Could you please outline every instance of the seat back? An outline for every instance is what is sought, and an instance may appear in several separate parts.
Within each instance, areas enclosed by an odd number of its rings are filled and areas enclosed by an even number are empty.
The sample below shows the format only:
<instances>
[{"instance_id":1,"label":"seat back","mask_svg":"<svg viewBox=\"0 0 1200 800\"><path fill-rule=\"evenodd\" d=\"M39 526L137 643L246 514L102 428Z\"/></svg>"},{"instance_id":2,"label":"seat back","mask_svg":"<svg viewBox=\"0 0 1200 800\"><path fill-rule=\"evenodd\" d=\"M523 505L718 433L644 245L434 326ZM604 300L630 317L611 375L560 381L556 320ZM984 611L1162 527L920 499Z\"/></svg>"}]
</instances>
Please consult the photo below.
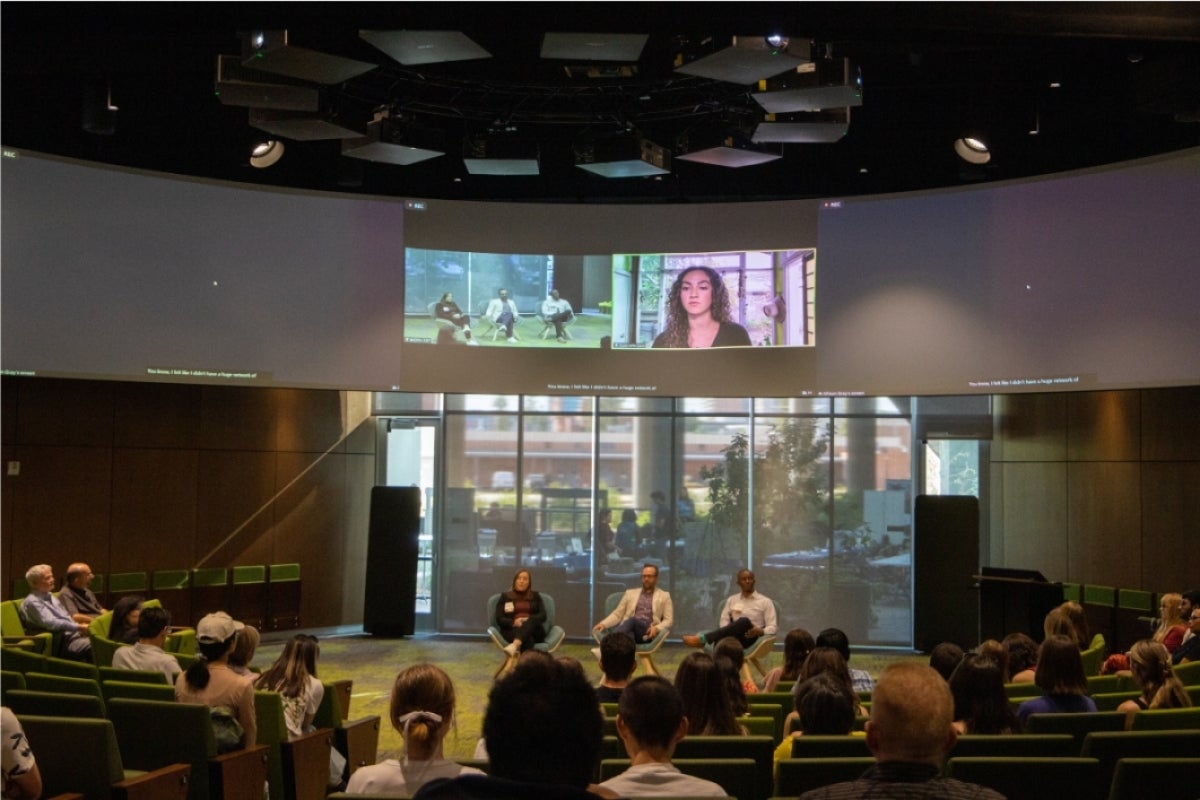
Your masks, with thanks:
<instances>
[{"instance_id":1,"label":"seat back","mask_svg":"<svg viewBox=\"0 0 1200 800\"><path fill-rule=\"evenodd\" d=\"M1079 749L1074 737L1068 734L1030 734L988 735L960 735L949 753L949 758L964 757L1016 757L1020 756L1065 757L1077 757Z\"/></svg>"},{"instance_id":2,"label":"seat back","mask_svg":"<svg viewBox=\"0 0 1200 800\"><path fill-rule=\"evenodd\" d=\"M215 611L226 610L230 607L228 569L223 567L206 567L191 570L191 619L173 620L174 624L181 625L189 624L193 626L204 616Z\"/></svg>"},{"instance_id":3,"label":"seat back","mask_svg":"<svg viewBox=\"0 0 1200 800\"><path fill-rule=\"evenodd\" d=\"M265 630L267 593L266 584L266 567L261 565L237 566L232 568L231 592L229 614L234 618L261 630Z\"/></svg>"},{"instance_id":4,"label":"seat back","mask_svg":"<svg viewBox=\"0 0 1200 800\"><path fill-rule=\"evenodd\" d=\"M950 777L995 789L1010 800L1045 800L1062 797L1102 797L1108 780L1101 776L1100 762L1094 758L1066 757L1062 758L1044 757L953 757L947 762L946 773Z\"/></svg>"},{"instance_id":5,"label":"seat back","mask_svg":"<svg viewBox=\"0 0 1200 800\"><path fill-rule=\"evenodd\" d=\"M340 681L334 683L324 682L324 694L313 719L313 725L317 728L327 728L333 730L333 745L348 763L343 777L346 781L360 766L376 764L378 753L378 742L380 730L380 717L375 715L347 722L345 709L341 708L342 702L339 698L343 693L341 688L350 681Z\"/></svg>"},{"instance_id":6,"label":"seat back","mask_svg":"<svg viewBox=\"0 0 1200 800\"><path fill-rule=\"evenodd\" d=\"M1068 734L1073 737L1077 754L1082 751L1083 744L1088 734L1100 731L1123 731L1127 717L1123 712L1110 711L1106 712L1062 713L1043 713L1031 715L1026 722L1026 734Z\"/></svg>"},{"instance_id":7,"label":"seat back","mask_svg":"<svg viewBox=\"0 0 1200 800\"><path fill-rule=\"evenodd\" d=\"M75 792L81 793L86 800L108 800L112 795L112 785L124 779L124 770L112 722L106 719L78 719L22 714L19 718L23 729L35 749L35 754L43 782L43 792L46 797Z\"/></svg>"},{"instance_id":8,"label":"seat back","mask_svg":"<svg viewBox=\"0 0 1200 800\"><path fill-rule=\"evenodd\" d=\"M774 717L768 716L756 716L750 715L737 718L737 722L747 730L750 735L765 736L771 737L774 742L778 743L781 740L775 737L776 725Z\"/></svg>"},{"instance_id":9,"label":"seat back","mask_svg":"<svg viewBox=\"0 0 1200 800\"><path fill-rule=\"evenodd\" d=\"M39 716L87 718L99 719L105 718L105 706L101 698L88 694L74 694L16 689L5 691L5 702L16 715L28 714Z\"/></svg>"},{"instance_id":10,"label":"seat back","mask_svg":"<svg viewBox=\"0 0 1200 800\"><path fill-rule=\"evenodd\" d=\"M70 677L90 679L98 682L99 678L98 669L94 664L50 656L46 658L44 669L45 673Z\"/></svg>"},{"instance_id":11,"label":"seat back","mask_svg":"<svg viewBox=\"0 0 1200 800\"><path fill-rule=\"evenodd\" d=\"M1196 795L1196 775L1200 773L1200 757L1187 758L1122 758L1117 761L1110 785L1108 800L1144 800L1150 793L1147 787L1153 787L1152 797L1156 800L1193 800Z\"/></svg>"},{"instance_id":12,"label":"seat back","mask_svg":"<svg viewBox=\"0 0 1200 800\"><path fill-rule=\"evenodd\" d=\"M275 692L256 690L254 694L257 729L257 744L268 746L268 769L267 776L271 797L281 797L287 800L323 800L328 778L329 751L332 745L329 729L318 729L318 733L291 738L287 731L281 696Z\"/></svg>"},{"instance_id":13,"label":"seat back","mask_svg":"<svg viewBox=\"0 0 1200 800\"><path fill-rule=\"evenodd\" d=\"M777 704L769 704L754 702L748 703L748 714L751 716L762 717L762 716L771 717L775 723L775 728L774 737L776 742L782 741L784 720L786 716L781 705ZM757 699L758 695L750 695L749 699Z\"/></svg>"},{"instance_id":14,"label":"seat back","mask_svg":"<svg viewBox=\"0 0 1200 800\"><path fill-rule=\"evenodd\" d=\"M114 656L118 648L131 645L109 639L106 633L93 632L90 637L92 660L96 667L111 668ZM94 625L96 620L92 620Z\"/></svg>"},{"instance_id":15,"label":"seat back","mask_svg":"<svg viewBox=\"0 0 1200 800\"><path fill-rule=\"evenodd\" d=\"M300 627L301 597L301 581L300 572L301 566L298 562L269 565L267 595L267 604L269 617L267 630L287 630Z\"/></svg>"},{"instance_id":16,"label":"seat back","mask_svg":"<svg viewBox=\"0 0 1200 800\"><path fill-rule=\"evenodd\" d=\"M175 702L174 688L168 685L137 681L104 680L101 684L101 690L105 703L116 697L121 698L170 702Z\"/></svg>"},{"instance_id":17,"label":"seat back","mask_svg":"<svg viewBox=\"0 0 1200 800\"><path fill-rule=\"evenodd\" d=\"M1088 694L1093 696L1097 694L1117 692L1124 690L1122 676L1114 674L1110 675L1096 675L1087 677Z\"/></svg>"},{"instance_id":18,"label":"seat back","mask_svg":"<svg viewBox=\"0 0 1200 800\"><path fill-rule=\"evenodd\" d=\"M162 672L155 670L136 670L111 667L98 667L100 683L111 680L116 681L137 682L164 685L168 684L167 676Z\"/></svg>"},{"instance_id":19,"label":"seat back","mask_svg":"<svg viewBox=\"0 0 1200 800\"><path fill-rule=\"evenodd\" d=\"M0 671L0 687L6 694L9 690L16 689L26 689L24 673L6 669Z\"/></svg>"},{"instance_id":20,"label":"seat back","mask_svg":"<svg viewBox=\"0 0 1200 800\"><path fill-rule=\"evenodd\" d=\"M1094 634L1090 647L1080 653L1085 676L1098 676L1106 656L1106 646L1107 638L1101 633L1098 632Z\"/></svg>"},{"instance_id":21,"label":"seat back","mask_svg":"<svg viewBox=\"0 0 1200 800\"><path fill-rule=\"evenodd\" d=\"M865 737L844 735L805 735L792 738L791 759L813 759L859 757L871 757L871 752L867 746Z\"/></svg>"},{"instance_id":22,"label":"seat back","mask_svg":"<svg viewBox=\"0 0 1200 800\"><path fill-rule=\"evenodd\" d=\"M1182 708L1167 708L1143 710L1136 713L1133 718L1131 729L1135 731L1148 730L1200 730L1200 707L1186 707Z\"/></svg>"},{"instance_id":23,"label":"seat back","mask_svg":"<svg viewBox=\"0 0 1200 800\"><path fill-rule=\"evenodd\" d=\"M1114 628L1113 651L1120 653L1127 652L1135 641L1153 636L1154 629L1144 619L1153 617L1156 611L1152 592L1142 590L1119 588L1114 609Z\"/></svg>"},{"instance_id":24,"label":"seat back","mask_svg":"<svg viewBox=\"0 0 1200 800\"><path fill-rule=\"evenodd\" d=\"M1117 761L1122 758L1141 757L1194 757L1200 750L1200 731L1106 731L1089 733L1085 740L1081 752L1082 756L1096 758L1100 761L1102 773L1106 781L1110 780Z\"/></svg>"},{"instance_id":25,"label":"seat back","mask_svg":"<svg viewBox=\"0 0 1200 800\"><path fill-rule=\"evenodd\" d=\"M682 773L714 782L721 786L729 797L750 799L756 797L757 766L752 759L740 758L685 759L672 759L672 762ZM605 781L618 775L628 769L631 764L630 759L605 759L600 764L600 780Z\"/></svg>"},{"instance_id":26,"label":"seat back","mask_svg":"<svg viewBox=\"0 0 1200 800\"><path fill-rule=\"evenodd\" d=\"M834 783L854 780L875 763L875 758L868 756L845 757L784 759L779 761L776 766L777 773L774 793L775 797L795 797L805 792Z\"/></svg>"},{"instance_id":27,"label":"seat back","mask_svg":"<svg viewBox=\"0 0 1200 800\"><path fill-rule=\"evenodd\" d=\"M33 652L43 655L49 655L53 653L54 638L52 633L47 631L28 633L20 612L20 600L7 600L0 603L0 636L4 637L7 643L27 643Z\"/></svg>"},{"instance_id":28,"label":"seat back","mask_svg":"<svg viewBox=\"0 0 1200 800\"><path fill-rule=\"evenodd\" d=\"M755 736L688 736L679 742L674 755L675 759L730 759L749 758L755 762L757 769L754 794L746 800L765 800L770 796L774 786L773 770L774 740L772 736Z\"/></svg>"},{"instance_id":29,"label":"seat back","mask_svg":"<svg viewBox=\"0 0 1200 800\"><path fill-rule=\"evenodd\" d=\"M23 673L34 672L45 672L45 665L47 656L40 653L32 652L23 648L11 647L3 647L2 662L5 669Z\"/></svg>"},{"instance_id":30,"label":"seat back","mask_svg":"<svg viewBox=\"0 0 1200 800\"><path fill-rule=\"evenodd\" d=\"M150 771L174 763L188 763L191 767L191 777L188 800L206 800L210 798L208 760L217 754L209 707L201 704L166 702L119 697L114 697L108 701L108 713L127 768Z\"/></svg>"},{"instance_id":31,"label":"seat back","mask_svg":"<svg viewBox=\"0 0 1200 800\"><path fill-rule=\"evenodd\" d=\"M549 652L555 652L565 639L565 631L556 623L556 603L553 596L541 591L540 595L546 614L545 632L545 640L534 647Z\"/></svg>"},{"instance_id":32,"label":"seat back","mask_svg":"<svg viewBox=\"0 0 1200 800\"><path fill-rule=\"evenodd\" d=\"M191 603L190 570L186 569L155 570L151 576L150 598L158 600L169 613L174 625L187 625L191 617Z\"/></svg>"},{"instance_id":33,"label":"seat back","mask_svg":"<svg viewBox=\"0 0 1200 800\"><path fill-rule=\"evenodd\" d=\"M1200 685L1200 660L1172 666L1172 671L1179 679L1186 686Z\"/></svg>"},{"instance_id":34,"label":"seat back","mask_svg":"<svg viewBox=\"0 0 1200 800\"><path fill-rule=\"evenodd\" d=\"M30 672L25 675L28 689L39 691L81 694L89 694L98 698L102 697L98 680L93 679L72 677L47 673Z\"/></svg>"},{"instance_id":35,"label":"seat back","mask_svg":"<svg viewBox=\"0 0 1200 800\"><path fill-rule=\"evenodd\" d=\"M1114 711L1124 702L1128 700L1133 700L1140 696L1140 691L1136 690L1099 693L1092 695L1092 699L1095 704L1098 711Z\"/></svg>"},{"instance_id":36,"label":"seat back","mask_svg":"<svg viewBox=\"0 0 1200 800\"><path fill-rule=\"evenodd\" d=\"M114 602L124 595L135 594L146 594L149 586L146 572L128 572L124 573L111 573L108 580L109 596Z\"/></svg>"}]
</instances>

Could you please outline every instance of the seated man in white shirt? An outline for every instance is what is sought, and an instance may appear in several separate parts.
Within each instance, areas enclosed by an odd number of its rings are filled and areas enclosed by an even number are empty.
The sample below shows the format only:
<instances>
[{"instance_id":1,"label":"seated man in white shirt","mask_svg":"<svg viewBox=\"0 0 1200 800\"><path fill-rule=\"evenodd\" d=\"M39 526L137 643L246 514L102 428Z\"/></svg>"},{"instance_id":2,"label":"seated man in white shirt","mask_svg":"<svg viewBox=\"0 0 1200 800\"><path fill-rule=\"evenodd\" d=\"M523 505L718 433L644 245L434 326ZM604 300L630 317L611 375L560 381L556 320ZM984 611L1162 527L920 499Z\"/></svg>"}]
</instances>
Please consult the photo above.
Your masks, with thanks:
<instances>
[{"instance_id":1,"label":"seated man in white shirt","mask_svg":"<svg viewBox=\"0 0 1200 800\"><path fill-rule=\"evenodd\" d=\"M626 771L600 784L620 797L726 797L728 792L716 783L682 773L670 762L677 743L686 736L688 725L679 693L670 682L659 676L642 676L629 683L621 694L616 721L617 731L632 762Z\"/></svg>"},{"instance_id":2,"label":"seated man in white shirt","mask_svg":"<svg viewBox=\"0 0 1200 800\"><path fill-rule=\"evenodd\" d=\"M561 343L565 343L568 337L565 324L575 317L570 302L561 297L558 289L553 289L548 297L542 304L542 315L545 321L554 326L557 340Z\"/></svg>"},{"instance_id":3,"label":"seated man in white shirt","mask_svg":"<svg viewBox=\"0 0 1200 800\"><path fill-rule=\"evenodd\" d=\"M777 631L777 618L774 602L766 596L756 592L754 573L748 569L741 569L736 577L740 592L728 598L720 617L721 628L706 633L683 636L683 642L689 646L698 647L717 642L726 637L735 637L745 649L749 649L757 639L764 635L773 636Z\"/></svg>"},{"instance_id":4,"label":"seated man in white shirt","mask_svg":"<svg viewBox=\"0 0 1200 800\"><path fill-rule=\"evenodd\" d=\"M21 601L20 614L26 626L36 629L61 632L61 643L58 651L54 655L74 660L91 661L91 643L89 639L88 623L74 619L53 591L56 586L52 568L46 564L40 564L29 568L25 577L30 586L30 593Z\"/></svg>"},{"instance_id":5,"label":"seated man in white shirt","mask_svg":"<svg viewBox=\"0 0 1200 800\"><path fill-rule=\"evenodd\" d=\"M138 622L138 641L135 645L119 647L114 654L112 666L121 669L159 671L165 674L170 685L174 685L177 675L182 671L179 662L172 656L164 652L163 645L168 634L170 618L167 609L155 607L142 608Z\"/></svg>"},{"instance_id":6,"label":"seated man in white shirt","mask_svg":"<svg viewBox=\"0 0 1200 800\"><path fill-rule=\"evenodd\" d=\"M514 326L519 323L519 314L516 304L510 297L507 289L499 289L497 297L490 301L484 313L485 317L495 325L504 329L507 341L511 343L519 340L514 331Z\"/></svg>"}]
</instances>

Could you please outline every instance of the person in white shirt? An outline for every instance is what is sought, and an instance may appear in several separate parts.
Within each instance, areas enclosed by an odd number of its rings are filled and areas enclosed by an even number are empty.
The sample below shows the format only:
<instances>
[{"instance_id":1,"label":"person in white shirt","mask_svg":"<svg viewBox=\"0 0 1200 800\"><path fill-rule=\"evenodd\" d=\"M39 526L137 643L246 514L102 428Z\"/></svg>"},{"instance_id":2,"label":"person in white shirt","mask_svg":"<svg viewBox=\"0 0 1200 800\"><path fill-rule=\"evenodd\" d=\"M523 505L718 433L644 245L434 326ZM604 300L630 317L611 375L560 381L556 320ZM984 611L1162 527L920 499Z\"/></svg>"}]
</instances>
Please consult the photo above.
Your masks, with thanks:
<instances>
[{"instance_id":1,"label":"person in white shirt","mask_svg":"<svg viewBox=\"0 0 1200 800\"><path fill-rule=\"evenodd\" d=\"M3 797L7 800L34 800L42 795L43 783L34 755L20 723L13 712L8 707L0 707L0 737L3 741L0 750L2 769L0 776L3 786Z\"/></svg>"},{"instance_id":2,"label":"person in white shirt","mask_svg":"<svg viewBox=\"0 0 1200 800\"><path fill-rule=\"evenodd\" d=\"M748 650L759 637L776 635L777 629L777 617L774 602L766 596L756 592L754 573L748 569L742 569L737 573L736 580L740 588L740 592L728 598L720 616L720 628L706 633L683 636L684 644L695 647L702 647L706 644L714 644L727 636L735 638Z\"/></svg>"},{"instance_id":3,"label":"person in white shirt","mask_svg":"<svg viewBox=\"0 0 1200 800\"><path fill-rule=\"evenodd\" d=\"M574 316L573 310L569 301L563 299L557 289L553 289L550 294L542 304L542 315L545 321L554 326L558 343L564 343L568 340L565 326Z\"/></svg>"},{"instance_id":4,"label":"person in white shirt","mask_svg":"<svg viewBox=\"0 0 1200 800\"><path fill-rule=\"evenodd\" d=\"M519 321L519 314L516 304L510 297L507 289L499 289L497 297L490 301L484 313L485 317L498 327L504 327L507 341L511 343L519 340L514 334L514 327Z\"/></svg>"},{"instance_id":5,"label":"person in white shirt","mask_svg":"<svg viewBox=\"0 0 1200 800\"><path fill-rule=\"evenodd\" d=\"M173 686L181 668L179 662L163 650L163 645L168 634L170 618L168 610L157 607L147 607L141 610L138 622L138 641L134 645L118 647L113 655L112 666L119 669L157 671L164 673L169 683Z\"/></svg>"},{"instance_id":6,"label":"person in white shirt","mask_svg":"<svg viewBox=\"0 0 1200 800\"><path fill-rule=\"evenodd\" d=\"M680 772L671 762L677 743L687 735L688 724L679 693L670 682L659 676L642 676L629 683L621 694L616 721L617 731L631 760L631 766L619 775L601 783L600 787L615 792L618 797L724 797L728 794L719 784Z\"/></svg>"},{"instance_id":7,"label":"person in white shirt","mask_svg":"<svg viewBox=\"0 0 1200 800\"><path fill-rule=\"evenodd\" d=\"M403 737L402 759L388 759L378 764L360 767L351 776L345 792L351 794L399 794L412 796L425 784L435 779L456 777L467 774L482 774L480 770L460 765L443 757L443 741L452 726L456 700L454 686L449 676L439 667L425 662L405 668L398 674L393 687L389 714L392 725Z\"/></svg>"}]
</instances>

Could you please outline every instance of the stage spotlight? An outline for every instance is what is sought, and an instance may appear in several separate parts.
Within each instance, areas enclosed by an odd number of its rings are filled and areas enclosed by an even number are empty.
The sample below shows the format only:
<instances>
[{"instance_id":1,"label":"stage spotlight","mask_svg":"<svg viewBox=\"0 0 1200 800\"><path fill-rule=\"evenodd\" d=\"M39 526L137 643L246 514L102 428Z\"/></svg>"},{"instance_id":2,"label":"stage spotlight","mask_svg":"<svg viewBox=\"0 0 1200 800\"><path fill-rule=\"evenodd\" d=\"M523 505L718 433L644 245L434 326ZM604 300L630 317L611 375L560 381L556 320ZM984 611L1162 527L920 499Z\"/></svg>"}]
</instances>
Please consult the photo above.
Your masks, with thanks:
<instances>
[{"instance_id":1,"label":"stage spotlight","mask_svg":"<svg viewBox=\"0 0 1200 800\"><path fill-rule=\"evenodd\" d=\"M775 32L765 35L764 40L770 49L778 52L786 50L789 44L789 38L778 32Z\"/></svg>"},{"instance_id":2,"label":"stage spotlight","mask_svg":"<svg viewBox=\"0 0 1200 800\"><path fill-rule=\"evenodd\" d=\"M265 140L254 145L251 151L250 162L251 166L261 169L267 168L278 162L283 156L285 147L282 141L276 140Z\"/></svg>"},{"instance_id":3,"label":"stage spotlight","mask_svg":"<svg viewBox=\"0 0 1200 800\"><path fill-rule=\"evenodd\" d=\"M991 158L991 154L987 145L982 139L974 136L967 136L957 139L954 143L954 150L959 157L970 164L987 164Z\"/></svg>"}]
</instances>

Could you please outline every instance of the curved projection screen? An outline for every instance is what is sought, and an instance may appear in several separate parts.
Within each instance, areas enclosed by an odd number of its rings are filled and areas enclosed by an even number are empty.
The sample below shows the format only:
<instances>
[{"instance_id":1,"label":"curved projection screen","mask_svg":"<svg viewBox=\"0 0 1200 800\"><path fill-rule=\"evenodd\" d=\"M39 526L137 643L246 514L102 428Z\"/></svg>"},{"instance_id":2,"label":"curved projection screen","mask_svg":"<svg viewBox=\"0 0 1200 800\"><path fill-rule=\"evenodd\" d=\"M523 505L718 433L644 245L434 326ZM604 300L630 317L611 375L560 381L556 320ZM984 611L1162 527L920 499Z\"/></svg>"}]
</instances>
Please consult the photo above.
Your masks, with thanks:
<instances>
[{"instance_id":1,"label":"curved projection screen","mask_svg":"<svg viewBox=\"0 0 1200 800\"><path fill-rule=\"evenodd\" d=\"M271 191L84 164L5 148L0 177L3 221L0 369L4 374L351 389L499 393L736 396L951 394L1122 388L1200 384L1200 272L1195 266L1199 245L1200 150L1042 180L922 194L785 202L644 206L483 203ZM689 317L709 324L684 328Z\"/></svg>"}]
</instances>

